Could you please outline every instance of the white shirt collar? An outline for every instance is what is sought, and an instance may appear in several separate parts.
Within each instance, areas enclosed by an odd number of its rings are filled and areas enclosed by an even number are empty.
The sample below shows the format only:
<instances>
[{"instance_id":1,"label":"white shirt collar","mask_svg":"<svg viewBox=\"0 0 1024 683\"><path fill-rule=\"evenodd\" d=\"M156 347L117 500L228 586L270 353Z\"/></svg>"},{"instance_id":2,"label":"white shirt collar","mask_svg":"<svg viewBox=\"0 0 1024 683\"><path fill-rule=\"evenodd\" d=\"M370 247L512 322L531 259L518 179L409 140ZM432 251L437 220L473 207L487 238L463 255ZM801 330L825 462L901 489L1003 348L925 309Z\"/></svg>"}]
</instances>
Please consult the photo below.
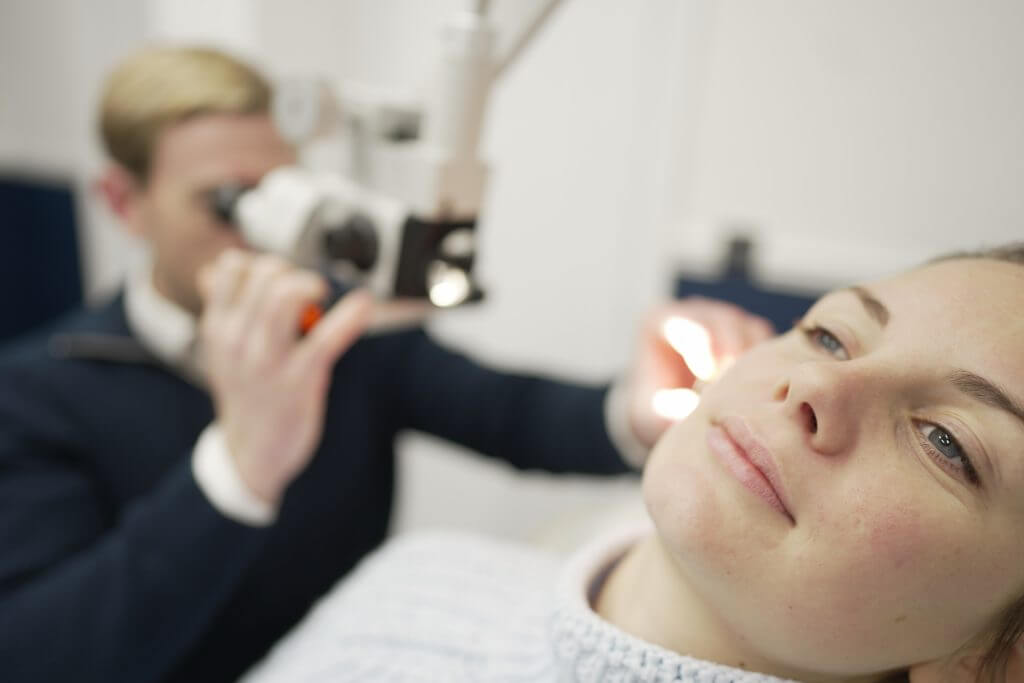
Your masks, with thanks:
<instances>
[{"instance_id":1,"label":"white shirt collar","mask_svg":"<svg viewBox=\"0 0 1024 683\"><path fill-rule=\"evenodd\" d=\"M153 284L153 263L148 259L129 273L125 288L125 306L127 321L130 329L146 349L172 368L194 376L198 367L198 355L196 351L196 317L160 293Z\"/></svg>"}]
</instances>

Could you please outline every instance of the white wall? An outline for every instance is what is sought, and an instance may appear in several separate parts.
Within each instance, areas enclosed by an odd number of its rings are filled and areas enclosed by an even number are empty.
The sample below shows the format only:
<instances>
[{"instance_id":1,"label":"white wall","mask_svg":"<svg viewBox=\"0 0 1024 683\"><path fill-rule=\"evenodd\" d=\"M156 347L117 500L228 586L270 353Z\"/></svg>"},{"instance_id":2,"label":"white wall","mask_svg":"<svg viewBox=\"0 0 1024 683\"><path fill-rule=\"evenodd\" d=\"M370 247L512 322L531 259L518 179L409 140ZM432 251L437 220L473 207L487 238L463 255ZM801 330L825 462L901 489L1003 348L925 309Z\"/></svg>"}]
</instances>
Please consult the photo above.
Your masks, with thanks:
<instances>
[{"instance_id":1,"label":"white wall","mask_svg":"<svg viewBox=\"0 0 1024 683\"><path fill-rule=\"evenodd\" d=\"M95 112L101 78L122 56L142 45L146 35L144 6L134 0L104 0L101 6L76 0L5 0L0 6L0 169L29 175L72 180L78 187L77 211L80 219L80 241L87 297L94 299L117 284L125 262L131 258L136 246L120 232L91 195L90 182L103 163L95 135Z\"/></svg>"},{"instance_id":2,"label":"white wall","mask_svg":"<svg viewBox=\"0 0 1024 683\"><path fill-rule=\"evenodd\" d=\"M713 3L706 89L702 92L698 144L684 184L688 189L670 213L679 229L672 250L692 262L703 262L720 225L731 220L750 220L762 227L765 269L781 280L803 275L822 281L847 280L883 273L941 251L1024 238L1024 194L1018 189L1024 170L1024 4L1013 0L869 0L820 2L815 0L749 2L723 0Z\"/></svg>"},{"instance_id":3,"label":"white wall","mask_svg":"<svg viewBox=\"0 0 1024 683\"><path fill-rule=\"evenodd\" d=\"M79 149L78 129L73 118L64 114L78 93L72 90L75 66L70 57L76 50L71 14L65 10L67 3L60 0L44 0L37 2L22 1L4 4L0 12L0 136L0 150L6 165L25 165L41 173L56 175L72 172L72 162ZM45 46L59 46L53 51Z\"/></svg>"}]
</instances>

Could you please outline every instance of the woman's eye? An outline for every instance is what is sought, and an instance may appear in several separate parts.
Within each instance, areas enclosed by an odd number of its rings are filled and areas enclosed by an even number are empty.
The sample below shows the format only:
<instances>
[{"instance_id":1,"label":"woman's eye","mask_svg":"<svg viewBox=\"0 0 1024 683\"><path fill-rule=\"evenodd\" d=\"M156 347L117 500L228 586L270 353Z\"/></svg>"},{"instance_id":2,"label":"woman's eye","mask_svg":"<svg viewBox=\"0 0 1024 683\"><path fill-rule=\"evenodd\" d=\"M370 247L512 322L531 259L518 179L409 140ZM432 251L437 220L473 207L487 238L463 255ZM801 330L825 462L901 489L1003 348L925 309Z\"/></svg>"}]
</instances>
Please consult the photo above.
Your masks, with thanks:
<instances>
[{"instance_id":1,"label":"woman's eye","mask_svg":"<svg viewBox=\"0 0 1024 683\"><path fill-rule=\"evenodd\" d=\"M842 360L849 360L849 355L844 346L835 335L825 328L820 326L813 326L803 329L804 333L811 342L813 344L820 347L830 354Z\"/></svg>"},{"instance_id":2,"label":"woman's eye","mask_svg":"<svg viewBox=\"0 0 1024 683\"><path fill-rule=\"evenodd\" d=\"M956 439L945 429L937 425L921 422L920 431L927 441L926 447L939 461L940 465L962 471L964 476L973 484L977 484L979 480L977 472L972 463Z\"/></svg>"}]
</instances>

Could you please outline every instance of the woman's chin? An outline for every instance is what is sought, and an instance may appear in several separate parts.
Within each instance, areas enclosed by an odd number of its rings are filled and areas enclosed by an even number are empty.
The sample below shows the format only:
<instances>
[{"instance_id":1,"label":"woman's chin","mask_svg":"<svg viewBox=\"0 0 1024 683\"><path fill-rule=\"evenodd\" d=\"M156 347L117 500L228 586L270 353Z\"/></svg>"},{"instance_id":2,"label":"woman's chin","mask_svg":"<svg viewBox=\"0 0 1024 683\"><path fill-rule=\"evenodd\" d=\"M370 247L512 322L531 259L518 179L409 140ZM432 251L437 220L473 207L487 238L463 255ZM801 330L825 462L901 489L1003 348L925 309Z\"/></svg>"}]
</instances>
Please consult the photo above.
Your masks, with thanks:
<instances>
[{"instance_id":1,"label":"woman's chin","mask_svg":"<svg viewBox=\"0 0 1024 683\"><path fill-rule=\"evenodd\" d=\"M738 578L752 573L752 568L771 566L790 551L783 546L791 537L792 527L779 523L777 512L748 491L714 458L706 444L707 421L692 418L675 425L658 444L648 460L643 479L643 495L647 510L663 543L678 563L685 566L686 570L712 576L731 576Z\"/></svg>"},{"instance_id":2,"label":"woman's chin","mask_svg":"<svg viewBox=\"0 0 1024 683\"><path fill-rule=\"evenodd\" d=\"M676 555L700 551L712 551L715 545L723 540L721 531L727 515L719 481L714 481L705 456L700 451L701 440L693 440L699 431L696 424L678 423L661 439L649 457L643 475L643 494L648 513L665 544Z\"/></svg>"}]
</instances>

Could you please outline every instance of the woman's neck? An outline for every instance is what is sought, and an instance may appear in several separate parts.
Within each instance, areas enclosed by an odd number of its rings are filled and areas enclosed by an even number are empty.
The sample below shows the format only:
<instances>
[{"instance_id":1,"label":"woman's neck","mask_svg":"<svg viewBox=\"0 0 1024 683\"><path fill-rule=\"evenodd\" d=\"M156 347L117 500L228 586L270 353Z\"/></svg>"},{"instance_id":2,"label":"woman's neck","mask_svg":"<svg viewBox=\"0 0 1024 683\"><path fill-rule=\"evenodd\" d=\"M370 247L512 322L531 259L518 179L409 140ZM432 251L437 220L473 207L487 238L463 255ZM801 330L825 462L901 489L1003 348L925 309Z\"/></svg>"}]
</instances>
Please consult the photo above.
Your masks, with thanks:
<instances>
[{"instance_id":1,"label":"woman's neck","mask_svg":"<svg viewBox=\"0 0 1024 683\"><path fill-rule=\"evenodd\" d=\"M696 658L746 670L813 683L863 683L884 679L880 676L853 678L830 677L792 668L766 658L728 626L714 609L692 587L676 566L656 534L652 534L632 547L610 573L596 598L594 608L603 618L630 634L670 650Z\"/></svg>"}]
</instances>

